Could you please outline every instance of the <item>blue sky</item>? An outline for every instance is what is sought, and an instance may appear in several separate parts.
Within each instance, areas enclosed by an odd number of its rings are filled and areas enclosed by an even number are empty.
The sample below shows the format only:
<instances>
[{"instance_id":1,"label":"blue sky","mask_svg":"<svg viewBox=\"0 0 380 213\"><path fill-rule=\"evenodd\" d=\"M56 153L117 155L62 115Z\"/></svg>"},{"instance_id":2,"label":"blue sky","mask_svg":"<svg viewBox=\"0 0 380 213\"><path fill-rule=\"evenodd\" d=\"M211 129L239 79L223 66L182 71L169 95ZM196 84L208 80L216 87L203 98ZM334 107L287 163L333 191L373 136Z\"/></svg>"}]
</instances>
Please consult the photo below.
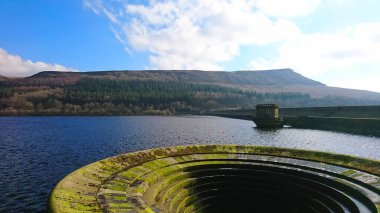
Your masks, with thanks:
<instances>
[{"instance_id":1,"label":"blue sky","mask_svg":"<svg viewBox=\"0 0 380 213\"><path fill-rule=\"evenodd\" d=\"M380 7L380 1L376 0L235 0L90 0L32 0L0 0L0 75L11 76L28 76L43 70L53 70L62 71L69 70L82 71L105 70L183 69L220 70L241 70L291 68L305 76L332 86L370 90L380 92L380 15L377 11Z\"/></svg>"}]
</instances>

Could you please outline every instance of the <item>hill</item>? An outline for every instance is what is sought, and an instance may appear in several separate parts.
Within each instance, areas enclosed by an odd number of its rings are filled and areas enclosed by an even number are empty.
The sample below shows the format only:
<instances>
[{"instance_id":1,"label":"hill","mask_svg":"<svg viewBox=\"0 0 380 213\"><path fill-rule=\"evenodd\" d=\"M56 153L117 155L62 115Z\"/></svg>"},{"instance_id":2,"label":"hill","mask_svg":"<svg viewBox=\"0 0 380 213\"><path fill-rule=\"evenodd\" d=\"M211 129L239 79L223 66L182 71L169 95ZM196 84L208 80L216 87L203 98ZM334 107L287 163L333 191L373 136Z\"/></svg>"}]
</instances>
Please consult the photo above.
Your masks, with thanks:
<instances>
[{"instance_id":1,"label":"hill","mask_svg":"<svg viewBox=\"0 0 380 213\"><path fill-rule=\"evenodd\" d=\"M71 78L78 79L86 77L101 77L114 79L116 78L126 80L155 80L178 81L182 81L198 83L207 83L226 84L244 86L275 86L298 85L323 85L322 83L309 79L297 73L290 69L279 69L277 70L255 71L240 71L230 72L218 71L180 70L156 70L134 71L107 71L85 72L66 72L44 71L27 78L33 80L46 78L51 80L56 79L62 79Z\"/></svg>"},{"instance_id":2,"label":"hill","mask_svg":"<svg viewBox=\"0 0 380 213\"><path fill-rule=\"evenodd\" d=\"M329 87L319 82L307 78L289 69L280 69L276 70L256 71L239 71L231 72L190 70L192 71L172 70L128 71L67 72L45 71L26 78L10 78L2 77L0 83L0 114L158 114L197 113L207 110L226 108L253 108L257 103L273 102L285 107L324 106L349 105L373 105L380 104L380 94L375 92Z\"/></svg>"}]
</instances>

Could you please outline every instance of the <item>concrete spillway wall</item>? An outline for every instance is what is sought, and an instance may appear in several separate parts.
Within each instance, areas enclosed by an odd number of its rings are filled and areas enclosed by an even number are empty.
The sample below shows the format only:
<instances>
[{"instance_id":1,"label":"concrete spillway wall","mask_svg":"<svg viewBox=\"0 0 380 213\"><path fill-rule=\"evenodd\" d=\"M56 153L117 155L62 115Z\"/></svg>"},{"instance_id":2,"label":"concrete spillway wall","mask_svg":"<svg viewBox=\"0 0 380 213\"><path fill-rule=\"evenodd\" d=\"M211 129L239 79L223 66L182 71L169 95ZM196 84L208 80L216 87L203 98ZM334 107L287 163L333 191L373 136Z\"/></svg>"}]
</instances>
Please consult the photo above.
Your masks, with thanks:
<instances>
[{"instance_id":1,"label":"concrete spillway wall","mask_svg":"<svg viewBox=\"0 0 380 213\"><path fill-rule=\"evenodd\" d=\"M268 147L260 147L229 145L193 145L175 147L159 148L119 155L90 164L75 171L60 181L50 195L49 212L147 212L154 213L163 212L168 213L219 212L359 212L380 212L380 162L348 156L311 151Z\"/></svg>"}]
</instances>

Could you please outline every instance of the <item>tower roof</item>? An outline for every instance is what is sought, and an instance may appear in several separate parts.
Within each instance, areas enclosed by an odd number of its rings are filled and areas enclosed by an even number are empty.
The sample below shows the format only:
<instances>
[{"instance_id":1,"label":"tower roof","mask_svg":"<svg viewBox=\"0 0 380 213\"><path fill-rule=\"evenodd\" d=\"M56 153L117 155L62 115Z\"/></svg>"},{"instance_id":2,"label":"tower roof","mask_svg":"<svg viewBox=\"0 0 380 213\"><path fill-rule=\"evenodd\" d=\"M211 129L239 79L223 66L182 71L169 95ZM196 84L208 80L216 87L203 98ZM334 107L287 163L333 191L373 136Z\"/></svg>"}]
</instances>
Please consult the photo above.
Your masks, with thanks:
<instances>
[{"instance_id":1,"label":"tower roof","mask_svg":"<svg viewBox=\"0 0 380 213\"><path fill-rule=\"evenodd\" d=\"M275 104L258 104L257 106L256 104L256 109L261 108L279 108L279 106Z\"/></svg>"}]
</instances>

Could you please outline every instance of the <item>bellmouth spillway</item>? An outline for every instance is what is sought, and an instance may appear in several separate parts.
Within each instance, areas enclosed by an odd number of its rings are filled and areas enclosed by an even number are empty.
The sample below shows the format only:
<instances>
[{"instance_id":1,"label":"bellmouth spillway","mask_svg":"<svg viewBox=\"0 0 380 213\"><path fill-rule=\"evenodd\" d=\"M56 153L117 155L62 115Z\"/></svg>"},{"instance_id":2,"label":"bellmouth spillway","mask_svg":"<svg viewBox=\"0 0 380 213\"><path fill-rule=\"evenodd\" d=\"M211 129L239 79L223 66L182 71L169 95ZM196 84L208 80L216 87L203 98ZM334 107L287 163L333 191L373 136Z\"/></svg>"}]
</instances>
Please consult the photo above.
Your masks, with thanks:
<instances>
[{"instance_id":1,"label":"bellmouth spillway","mask_svg":"<svg viewBox=\"0 0 380 213\"><path fill-rule=\"evenodd\" d=\"M51 193L48 209L52 212L81 212L85 211L98 212L279 212L379 212L380 206L380 162L342 155L310 151L268 147L261 147L230 145L192 145L152 149L119 155L90 164L75 171L64 178Z\"/></svg>"}]
</instances>

